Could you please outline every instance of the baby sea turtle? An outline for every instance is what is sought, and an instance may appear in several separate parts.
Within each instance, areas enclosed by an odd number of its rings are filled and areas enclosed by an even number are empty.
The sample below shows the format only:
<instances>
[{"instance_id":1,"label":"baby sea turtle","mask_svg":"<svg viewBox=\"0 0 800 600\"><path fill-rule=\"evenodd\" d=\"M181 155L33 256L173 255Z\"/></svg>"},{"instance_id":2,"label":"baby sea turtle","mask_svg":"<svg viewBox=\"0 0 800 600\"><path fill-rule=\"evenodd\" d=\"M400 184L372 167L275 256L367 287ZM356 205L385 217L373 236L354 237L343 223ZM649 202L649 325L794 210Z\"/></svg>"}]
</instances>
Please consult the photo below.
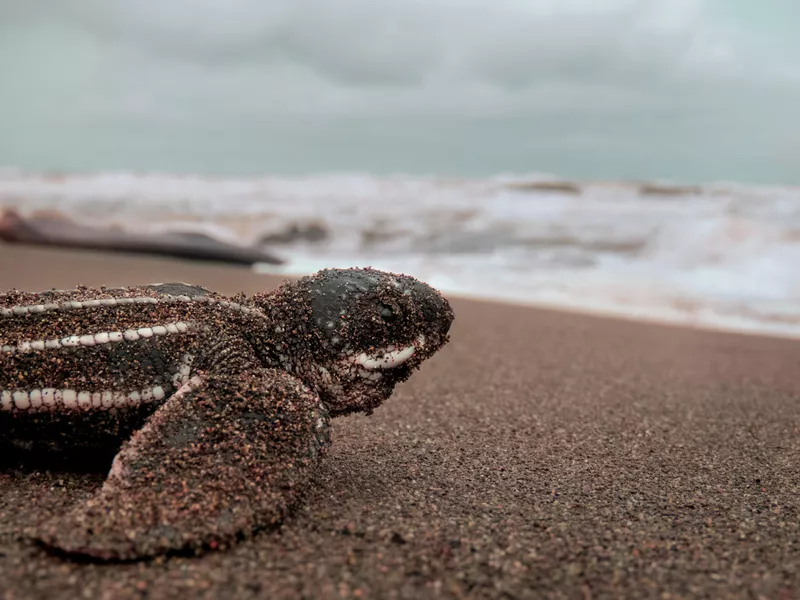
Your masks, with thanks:
<instances>
[{"instance_id":1,"label":"baby sea turtle","mask_svg":"<svg viewBox=\"0 0 800 600\"><path fill-rule=\"evenodd\" d=\"M191 553L227 546L263 527L278 523L300 499L330 442L329 418L356 412L371 414L421 363L445 345L454 315L449 303L437 291L412 277L370 269L328 269L283 285L271 292L227 298L206 289L182 283L30 293L13 291L0 295L0 442L17 452L80 458L106 452L114 458L103 486L89 500L42 525L35 539L57 553L103 560L129 560L176 552Z\"/></svg>"}]
</instances>

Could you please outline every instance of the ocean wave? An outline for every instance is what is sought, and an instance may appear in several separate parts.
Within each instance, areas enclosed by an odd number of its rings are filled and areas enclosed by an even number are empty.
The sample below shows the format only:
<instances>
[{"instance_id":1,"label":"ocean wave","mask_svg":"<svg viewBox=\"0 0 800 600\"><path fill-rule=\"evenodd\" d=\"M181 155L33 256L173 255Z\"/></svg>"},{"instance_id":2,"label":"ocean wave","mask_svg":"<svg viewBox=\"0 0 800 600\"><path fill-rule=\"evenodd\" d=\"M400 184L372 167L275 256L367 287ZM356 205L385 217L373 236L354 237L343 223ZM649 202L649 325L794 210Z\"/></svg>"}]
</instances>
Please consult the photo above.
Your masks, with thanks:
<instances>
[{"instance_id":1,"label":"ocean wave","mask_svg":"<svg viewBox=\"0 0 800 600\"><path fill-rule=\"evenodd\" d=\"M347 174L226 179L189 175L118 173L76 174L41 174L8 169L0 171L0 206L12 206L25 215L54 210L90 226L117 226L135 233L198 232L229 243L264 246L287 261L279 272L300 274L327 266L372 265L417 275L453 293L726 329L800 335L800 189L783 186L749 186L725 183L689 187L662 182L570 182L547 175L504 176L482 179L455 179Z\"/></svg>"}]
</instances>

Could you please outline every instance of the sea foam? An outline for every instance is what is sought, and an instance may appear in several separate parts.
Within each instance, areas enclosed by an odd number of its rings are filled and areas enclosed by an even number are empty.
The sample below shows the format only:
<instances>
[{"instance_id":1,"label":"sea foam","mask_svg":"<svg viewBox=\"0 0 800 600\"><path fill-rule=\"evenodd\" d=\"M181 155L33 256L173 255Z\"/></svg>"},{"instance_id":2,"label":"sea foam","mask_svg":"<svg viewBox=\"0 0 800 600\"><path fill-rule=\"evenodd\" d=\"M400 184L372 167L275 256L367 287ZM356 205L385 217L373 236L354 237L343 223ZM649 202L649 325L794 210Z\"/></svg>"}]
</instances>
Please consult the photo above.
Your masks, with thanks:
<instances>
[{"instance_id":1,"label":"sea foam","mask_svg":"<svg viewBox=\"0 0 800 600\"><path fill-rule=\"evenodd\" d=\"M685 187L656 183L593 182L573 183L539 175L477 179L455 179L334 174L287 178L218 179L192 175L113 173L58 175L6 170L0 172L0 206L15 207L24 214L53 209L88 225L117 225L135 232L194 231L239 244L264 244L287 261L283 266L255 265L260 272L300 274L331 266L372 266L416 275L448 293L730 330L800 336L800 188L721 184Z\"/></svg>"}]
</instances>

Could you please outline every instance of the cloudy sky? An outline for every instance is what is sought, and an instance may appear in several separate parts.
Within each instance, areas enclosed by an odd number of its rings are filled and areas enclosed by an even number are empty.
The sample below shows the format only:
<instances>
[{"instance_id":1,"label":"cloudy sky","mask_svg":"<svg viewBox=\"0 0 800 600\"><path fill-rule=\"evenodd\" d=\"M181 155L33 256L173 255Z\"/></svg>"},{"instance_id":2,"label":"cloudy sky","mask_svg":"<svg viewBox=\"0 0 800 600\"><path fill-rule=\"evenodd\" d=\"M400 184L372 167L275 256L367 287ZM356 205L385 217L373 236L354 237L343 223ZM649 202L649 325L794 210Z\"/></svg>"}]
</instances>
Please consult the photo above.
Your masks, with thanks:
<instances>
[{"instance_id":1,"label":"cloudy sky","mask_svg":"<svg viewBox=\"0 0 800 600\"><path fill-rule=\"evenodd\" d=\"M567 177L800 183L800 39L792 32L800 18L798 0L230 0L0 0L0 164L43 169L131 169L225 174L304 173L340 171L478 176L502 173L548 172Z\"/></svg>"}]
</instances>

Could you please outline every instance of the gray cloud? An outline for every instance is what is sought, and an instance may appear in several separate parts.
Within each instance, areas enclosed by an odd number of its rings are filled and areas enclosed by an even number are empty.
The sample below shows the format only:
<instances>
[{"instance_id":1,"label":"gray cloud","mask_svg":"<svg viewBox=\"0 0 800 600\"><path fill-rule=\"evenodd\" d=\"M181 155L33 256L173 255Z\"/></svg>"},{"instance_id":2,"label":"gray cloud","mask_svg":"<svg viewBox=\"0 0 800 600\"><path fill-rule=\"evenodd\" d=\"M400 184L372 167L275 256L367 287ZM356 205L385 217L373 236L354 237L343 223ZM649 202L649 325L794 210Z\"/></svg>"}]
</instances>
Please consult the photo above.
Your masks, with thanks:
<instances>
[{"instance_id":1,"label":"gray cloud","mask_svg":"<svg viewBox=\"0 0 800 600\"><path fill-rule=\"evenodd\" d=\"M515 88L551 79L633 80L666 78L696 73L716 77L751 67L748 57L736 56L736 45L745 41L734 32L711 26L704 21L700 1L589 0L574 2L499 0L492 4L470 0L415 0L376 3L369 0L330 2L323 0L277 0L267 3L251 0L176 0L166 3L132 0L109 3L102 0L53 0L27 4L4 0L17 23L61 20L108 43L124 44L167 60L176 59L222 67L283 62L307 68L326 78L346 84L396 84L417 85L432 76L458 80L476 79Z\"/></svg>"},{"instance_id":2,"label":"gray cloud","mask_svg":"<svg viewBox=\"0 0 800 600\"><path fill-rule=\"evenodd\" d=\"M216 139L252 170L260 163L251 157L258 147L271 156L290 140L308 143L308 169L396 164L399 170L421 167L414 158L397 154L399 148L414 154L414 144L426 144L432 161L428 170L476 171L469 149L489 144L508 146L482 158L486 170L503 170L537 162L550 164L548 148L565 160L564 173L596 172L595 160L610 177L626 171L633 160L643 172L682 176L701 155L711 177L735 177L746 165L746 176L789 177L798 163L785 155L798 141L785 126L800 98L800 81L795 64L746 29L716 17L711 2L687 0L494 0L397 0L393 2L308 0L174 0L165 3L146 0L42 0L24 3L0 0L0 75L10 91L0 95L0 162L36 162L36 141L50 136L89 140L81 164L102 164L111 150L137 166L163 163L167 169L176 154ZM349 161L332 154L351 137ZM241 148L225 136L239 130ZM165 145L177 150L159 155ZM661 164L641 163L644 156ZM291 150L302 163L303 152Z\"/></svg>"}]
</instances>

